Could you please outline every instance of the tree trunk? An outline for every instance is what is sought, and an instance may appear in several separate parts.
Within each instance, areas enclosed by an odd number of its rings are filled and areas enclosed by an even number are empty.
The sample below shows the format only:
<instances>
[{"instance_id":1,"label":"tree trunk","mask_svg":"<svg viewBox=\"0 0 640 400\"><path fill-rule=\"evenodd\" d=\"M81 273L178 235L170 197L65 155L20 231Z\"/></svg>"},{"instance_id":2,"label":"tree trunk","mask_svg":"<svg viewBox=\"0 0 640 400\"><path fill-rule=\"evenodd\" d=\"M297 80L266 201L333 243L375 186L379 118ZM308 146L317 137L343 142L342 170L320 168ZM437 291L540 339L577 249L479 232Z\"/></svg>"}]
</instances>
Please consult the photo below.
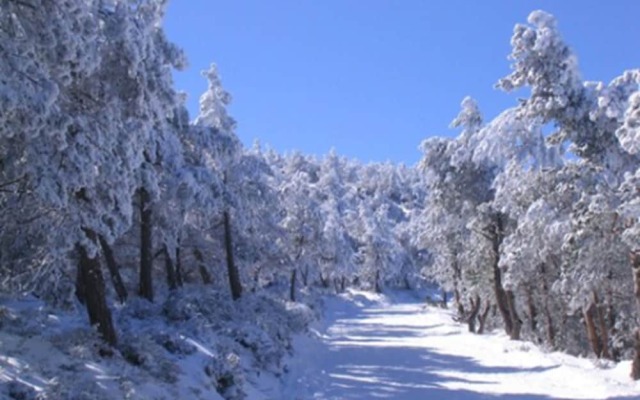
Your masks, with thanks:
<instances>
[{"instance_id":1,"label":"tree trunk","mask_svg":"<svg viewBox=\"0 0 640 400\"><path fill-rule=\"evenodd\" d=\"M605 318L603 314L603 306L604 305L600 304L599 297L595 291L593 293L593 302L595 306L595 313L600 332L600 336L602 357L608 359L612 359L611 354L609 348L609 340L608 329Z\"/></svg>"},{"instance_id":2,"label":"tree trunk","mask_svg":"<svg viewBox=\"0 0 640 400\"><path fill-rule=\"evenodd\" d=\"M333 280L335 290L336 294L337 294L341 293L340 286L340 279L336 277Z\"/></svg>"},{"instance_id":3,"label":"tree trunk","mask_svg":"<svg viewBox=\"0 0 640 400\"><path fill-rule=\"evenodd\" d=\"M204 260L204 256L198 248L194 248L194 256L198 264L198 269L204 284L207 285L211 284L213 280L211 276L206 267Z\"/></svg>"},{"instance_id":4,"label":"tree trunk","mask_svg":"<svg viewBox=\"0 0 640 400\"><path fill-rule=\"evenodd\" d=\"M77 299L82 305L86 305L86 294L87 288L85 287L85 283L83 279L82 269L78 266L76 272L75 291L75 295Z\"/></svg>"},{"instance_id":5,"label":"tree trunk","mask_svg":"<svg viewBox=\"0 0 640 400\"><path fill-rule=\"evenodd\" d=\"M258 267L253 270L253 284L250 290L251 293L255 293L259 288L260 285L261 269L262 268Z\"/></svg>"},{"instance_id":6,"label":"tree trunk","mask_svg":"<svg viewBox=\"0 0 640 400\"><path fill-rule=\"evenodd\" d=\"M486 320L489 314L491 307L491 301L487 300L485 308L478 318L479 322L479 327L477 333L479 334L483 334L485 330L486 322Z\"/></svg>"},{"instance_id":7,"label":"tree trunk","mask_svg":"<svg viewBox=\"0 0 640 400\"><path fill-rule=\"evenodd\" d=\"M290 285L290 301L295 303L296 299L296 286L297 272L297 268L294 267L292 271L291 270Z\"/></svg>"},{"instance_id":8,"label":"tree trunk","mask_svg":"<svg viewBox=\"0 0 640 400\"><path fill-rule=\"evenodd\" d=\"M140 266L139 289L139 295L144 298L152 302L154 297L152 275L153 264L152 243L152 213L149 193L143 188L138 189L139 199L140 225Z\"/></svg>"},{"instance_id":9,"label":"tree trunk","mask_svg":"<svg viewBox=\"0 0 640 400\"><path fill-rule=\"evenodd\" d=\"M330 278L328 277L325 278L323 274L321 272L320 275L321 286L326 289L327 288L329 288L330 284Z\"/></svg>"},{"instance_id":10,"label":"tree trunk","mask_svg":"<svg viewBox=\"0 0 640 400\"><path fill-rule=\"evenodd\" d=\"M375 283L374 285L376 294L377 293L382 293L382 289L380 283L380 271L378 270L376 270L375 277Z\"/></svg>"},{"instance_id":11,"label":"tree trunk","mask_svg":"<svg viewBox=\"0 0 640 400\"><path fill-rule=\"evenodd\" d=\"M542 277L542 293L544 305L544 309L543 311L546 325L546 329L547 339L550 345L555 349L555 329L553 321L550 310L549 301L549 287L545 276L546 272L546 266L543 262L540 266L540 273Z\"/></svg>"},{"instance_id":12,"label":"tree trunk","mask_svg":"<svg viewBox=\"0 0 640 400\"><path fill-rule=\"evenodd\" d=\"M640 329L637 329L634 335L634 346L635 354L632 363L632 369L630 377L634 380L640 380Z\"/></svg>"},{"instance_id":13,"label":"tree trunk","mask_svg":"<svg viewBox=\"0 0 640 400\"><path fill-rule=\"evenodd\" d=\"M175 290L178 286L173 260L171 259L170 254L168 248L165 243L163 246L163 252L165 260L165 268L166 274L167 284L170 290Z\"/></svg>"},{"instance_id":14,"label":"tree trunk","mask_svg":"<svg viewBox=\"0 0 640 400\"><path fill-rule=\"evenodd\" d=\"M636 306L640 309L640 252L636 251L632 251L630 254L631 265L634 282L634 295L636 299ZM640 329L637 329L635 335L635 355L633 360L631 376L634 380L640 380Z\"/></svg>"},{"instance_id":15,"label":"tree trunk","mask_svg":"<svg viewBox=\"0 0 640 400\"><path fill-rule=\"evenodd\" d=\"M547 339L552 347L555 347L555 330L552 319L550 309L548 304L548 300L545 300L545 307L544 312L545 316L546 324Z\"/></svg>"},{"instance_id":16,"label":"tree trunk","mask_svg":"<svg viewBox=\"0 0 640 400\"><path fill-rule=\"evenodd\" d=\"M175 248L176 266L175 270L176 276L176 282L178 286L178 287L182 287L184 283L184 279L183 275L181 257L180 242L178 241L176 249Z\"/></svg>"},{"instance_id":17,"label":"tree trunk","mask_svg":"<svg viewBox=\"0 0 640 400\"><path fill-rule=\"evenodd\" d=\"M307 287L308 285L309 268L308 263L305 263L304 269L302 270L301 271L302 281L304 286Z\"/></svg>"},{"instance_id":18,"label":"tree trunk","mask_svg":"<svg viewBox=\"0 0 640 400\"><path fill-rule=\"evenodd\" d=\"M461 296L456 283L455 287L456 286L454 290L454 298L456 305L459 319L463 319L465 314L465 310L461 300Z\"/></svg>"},{"instance_id":19,"label":"tree trunk","mask_svg":"<svg viewBox=\"0 0 640 400\"><path fill-rule=\"evenodd\" d=\"M341 292L344 292L346 289L346 284L347 280L345 276L343 275L341 278Z\"/></svg>"},{"instance_id":20,"label":"tree trunk","mask_svg":"<svg viewBox=\"0 0 640 400\"><path fill-rule=\"evenodd\" d=\"M591 302L588 307L584 310L583 314L584 314L585 325L589 342L595 355L600 358L602 354L602 349L600 341L597 333L595 319L595 312L596 306Z\"/></svg>"},{"instance_id":21,"label":"tree trunk","mask_svg":"<svg viewBox=\"0 0 640 400\"><path fill-rule=\"evenodd\" d=\"M466 319L468 327L468 331L472 333L476 332L475 326L477 317L480 309L481 302L480 297L476 295L475 299L470 297L471 308L469 314Z\"/></svg>"},{"instance_id":22,"label":"tree trunk","mask_svg":"<svg viewBox=\"0 0 640 400\"><path fill-rule=\"evenodd\" d=\"M231 292L233 300L236 300L240 298L242 294L242 288L238 269L235 263L230 220L230 216L228 211L224 211L223 215L224 221L224 234L228 275Z\"/></svg>"},{"instance_id":23,"label":"tree trunk","mask_svg":"<svg viewBox=\"0 0 640 400\"><path fill-rule=\"evenodd\" d=\"M494 219L495 225L491 226L490 229L492 248L494 257L492 266L494 290L498 309L499 310L504 322L505 331L509 336L513 338L514 330L514 322L512 318L509 295L503 288L501 272L499 265L500 255L500 248L503 238L503 223L501 215L497 215Z\"/></svg>"},{"instance_id":24,"label":"tree trunk","mask_svg":"<svg viewBox=\"0 0 640 400\"><path fill-rule=\"evenodd\" d=\"M607 317L607 332L616 332L616 318L615 309L613 305L615 300L611 289L608 290L607 302L608 304L606 312ZM611 355L611 359L616 362L619 362L622 355L621 349L615 348L610 349Z\"/></svg>"},{"instance_id":25,"label":"tree trunk","mask_svg":"<svg viewBox=\"0 0 640 400\"><path fill-rule=\"evenodd\" d=\"M442 291L442 295L441 308L447 308L447 294L446 290L443 289Z\"/></svg>"},{"instance_id":26,"label":"tree trunk","mask_svg":"<svg viewBox=\"0 0 640 400\"><path fill-rule=\"evenodd\" d=\"M98 237L104 256L110 274L111 280L117 295L120 303L122 304L126 302L128 294L121 275L114 255L113 250L106 240L103 235L98 235Z\"/></svg>"},{"instance_id":27,"label":"tree trunk","mask_svg":"<svg viewBox=\"0 0 640 400\"><path fill-rule=\"evenodd\" d=\"M85 303L91 326L97 326L97 331L106 342L114 347L117 343L117 337L113 323L111 313L107 305L105 291L105 286L104 281L97 256L90 257L86 250L82 245L78 244L77 248L80 256L78 268L79 272L78 275L80 283L83 288ZM97 241L96 234L92 231L85 229L85 232L90 240Z\"/></svg>"},{"instance_id":28,"label":"tree trunk","mask_svg":"<svg viewBox=\"0 0 640 400\"><path fill-rule=\"evenodd\" d=\"M518 316L515 301L515 297L514 292L510 290L506 292L507 303L509 311L509 316L511 320L512 325L512 329L509 337L513 340L520 340L522 322Z\"/></svg>"},{"instance_id":29,"label":"tree trunk","mask_svg":"<svg viewBox=\"0 0 640 400\"><path fill-rule=\"evenodd\" d=\"M458 318L463 318L465 314L464 306L463 306L459 289L459 283L462 277L461 269L455 257L452 264L452 268L454 273L453 278L453 286L454 290L453 291L455 304L458 314Z\"/></svg>"},{"instance_id":30,"label":"tree trunk","mask_svg":"<svg viewBox=\"0 0 640 400\"><path fill-rule=\"evenodd\" d=\"M513 324L510 313L509 308L507 294L502 286L501 279L501 272L498 266L497 260L493 265L494 281L494 290L498 309L503 319L505 331L507 335L511 336L513 329Z\"/></svg>"},{"instance_id":31,"label":"tree trunk","mask_svg":"<svg viewBox=\"0 0 640 400\"><path fill-rule=\"evenodd\" d=\"M532 292L531 288L526 288L527 304L529 320L529 326L533 334L536 334L537 330L537 324L538 312L534 301Z\"/></svg>"}]
</instances>

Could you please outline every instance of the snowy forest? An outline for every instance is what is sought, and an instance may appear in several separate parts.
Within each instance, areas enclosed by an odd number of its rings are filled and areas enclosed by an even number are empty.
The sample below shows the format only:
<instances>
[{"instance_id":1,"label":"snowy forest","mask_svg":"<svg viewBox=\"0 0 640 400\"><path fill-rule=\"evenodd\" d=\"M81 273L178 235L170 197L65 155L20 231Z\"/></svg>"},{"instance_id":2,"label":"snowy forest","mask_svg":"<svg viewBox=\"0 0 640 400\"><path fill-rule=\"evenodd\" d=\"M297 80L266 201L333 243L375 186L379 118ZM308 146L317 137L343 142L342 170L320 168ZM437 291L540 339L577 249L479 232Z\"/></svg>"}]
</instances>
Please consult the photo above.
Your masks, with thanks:
<instances>
[{"instance_id":1,"label":"snowy forest","mask_svg":"<svg viewBox=\"0 0 640 400\"><path fill-rule=\"evenodd\" d=\"M1 0L0 9L0 325L2 353L13 357L10 337L46 337L56 351L84 362L103 360L119 365L123 375L107 393L68 364L51 367L57 380L38 388L4 373L0 392L8 398L134 398L146 376L174 385L184 374L173 368L173 358L193 356L203 345L210 349L203 369L212 389L225 399L253 398L243 386L252 371L267 371L277 376L289 372L283 362L295 333L303 332L321 312L319 297L354 289L383 293L389 290L435 288L427 303L448 307L465 330L479 335L502 329L511 340L532 342L547 350L617 362L631 359L631 379L640 377L640 70L624 71L609 83L582 80L577 56L565 42L553 16L539 10L531 13L526 23L516 25L511 40L511 74L497 78L497 88L518 94L513 107L486 121L475 99L464 98L450 127L457 136L427 138L420 145L422 160L415 166L357 162L333 152L319 157L294 152L281 155L265 146L244 147L235 133L236 121L226 112L232 96L224 90L214 63L204 74L198 115L188 115L184 95L173 86L172 71L186 68L187 56L165 36L162 23L166 0L71 0L51 1ZM198 398L191 395L174 393L167 398Z\"/></svg>"}]
</instances>

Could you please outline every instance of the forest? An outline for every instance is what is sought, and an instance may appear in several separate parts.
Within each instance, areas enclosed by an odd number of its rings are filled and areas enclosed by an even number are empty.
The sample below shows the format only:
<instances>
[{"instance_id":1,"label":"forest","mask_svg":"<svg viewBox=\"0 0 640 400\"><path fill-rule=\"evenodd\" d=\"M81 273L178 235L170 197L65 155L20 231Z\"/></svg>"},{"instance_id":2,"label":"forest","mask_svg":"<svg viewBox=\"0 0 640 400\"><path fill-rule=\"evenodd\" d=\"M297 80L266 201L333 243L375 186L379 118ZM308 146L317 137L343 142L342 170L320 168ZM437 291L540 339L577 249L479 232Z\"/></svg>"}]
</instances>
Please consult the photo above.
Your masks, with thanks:
<instances>
[{"instance_id":1,"label":"forest","mask_svg":"<svg viewBox=\"0 0 640 400\"><path fill-rule=\"evenodd\" d=\"M534 342L550 350L614 361L633 359L631 378L640 380L640 70L625 71L608 83L584 81L570 44L564 42L554 16L539 10L531 13L526 23L516 25L511 41L511 73L497 80L496 88L521 96L515 105L486 122L475 99L464 98L451 125L457 136L426 138L420 145L422 160L415 166L358 162L332 152L321 157L292 152L283 155L259 144L245 148L235 133L236 121L226 112L232 96L223 89L215 64L205 72L198 116L188 115L184 95L175 89L171 73L187 67L186 55L166 37L161 25L167 1L63 0L59 1L1 0L0 9L0 292L3 299L32 298L61 313L84 309L81 330L91 337L101 358L121 356L134 365L150 364L134 345L140 328L133 322L146 313L190 325L195 315L208 323L190 330L214 329L232 342L227 348L243 347L266 369L279 368L290 334L314 319L314 295L356 288L378 292L437 285L442 294L428 300L453 308L456 320L478 335L501 328L511 339ZM243 398L231 388L240 385L233 357L221 357L209 372L223 398ZM0 306L0 330L23 330L29 323ZM144 327L154 341L153 325Z\"/></svg>"}]
</instances>

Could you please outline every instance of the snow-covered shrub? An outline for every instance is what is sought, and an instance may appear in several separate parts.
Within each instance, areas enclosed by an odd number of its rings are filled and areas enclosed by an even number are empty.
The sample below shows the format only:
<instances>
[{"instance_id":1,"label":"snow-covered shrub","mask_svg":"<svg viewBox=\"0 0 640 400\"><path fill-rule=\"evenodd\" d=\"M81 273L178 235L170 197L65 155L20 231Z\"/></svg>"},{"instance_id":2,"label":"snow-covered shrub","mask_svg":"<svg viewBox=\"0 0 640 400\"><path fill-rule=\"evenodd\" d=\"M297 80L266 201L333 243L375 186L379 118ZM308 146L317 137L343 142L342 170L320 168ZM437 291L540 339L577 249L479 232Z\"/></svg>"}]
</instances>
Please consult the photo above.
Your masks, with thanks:
<instances>
[{"instance_id":1,"label":"snow-covered shrub","mask_svg":"<svg viewBox=\"0 0 640 400\"><path fill-rule=\"evenodd\" d=\"M62 381L55 385L43 395L43 399L59 399L82 400L109 400L113 398L113 393L106 392L99 382L93 377L89 378L83 377L79 374L68 374Z\"/></svg>"},{"instance_id":2,"label":"snow-covered shrub","mask_svg":"<svg viewBox=\"0 0 640 400\"><path fill-rule=\"evenodd\" d=\"M318 306L315 310L308 305L297 303L287 303L286 308L289 319L289 325L294 333L301 332L306 330L313 321L319 318L320 307Z\"/></svg>"},{"instance_id":3,"label":"snow-covered shrub","mask_svg":"<svg viewBox=\"0 0 640 400\"><path fill-rule=\"evenodd\" d=\"M172 292L162 306L163 313L169 322L176 322L197 321L200 328L207 328L207 330L219 328L226 322L231 321L235 313L233 305L228 295L217 292L208 287L195 286Z\"/></svg>"},{"instance_id":4,"label":"snow-covered shrub","mask_svg":"<svg viewBox=\"0 0 640 400\"><path fill-rule=\"evenodd\" d=\"M132 318L141 320L144 319L150 319L155 316L159 315L162 311L162 307L160 305L150 302L145 299L138 297L133 297L128 300L126 305L121 311L119 320L127 320L131 317Z\"/></svg>"},{"instance_id":5,"label":"snow-covered shrub","mask_svg":"<svg viewBox=\"0 0 640 400\"><path fill-rule=\"evenodd\" d=\"M38 335L46 324L48 314L46 309L40 302L30 301L25 307L24 305L18 309L11 307L4 306L0 307L0 326L4 331L24 336L31 336Z\"/></svg>"},{"instance_id":6,"label":"snow-covered shrub","mask_svg":"<svg viewBox=\"0 0 640 400\"><path fill-rule=\"evenodd\" d=\"M153 335L153 339L157 344L161 346L167 351L172 354L180 356L192 355L197 351L196 347L192 344L186 341L184 338L177 334L169 333L158 333Z\"/></svg>"},{"instance_id":7,"label":"snow-covered shrub","mask_svg":"<svg viewBox=\"0 0 640 400\"><path fill-rule=\"evenodd\" d=\"M3 384L3 388L0 392L7 396L8 399L17 400L42 400L46 399L42 393L38 393L36 390L31 387L20 382L14 381L10 381L10 382Z\"/></svg>"},{"instance_id":8,"label":"snow-covered shrub","mask_svg":"<svg viewBox=\"0 0 640 400\"><path fill-rule=\"evenodd\" d=\"M258 366L262 369L267 369L270 367L278 366L281 359L285 354L285 349L277 343L263 330L250 323L240 324L228 331L229 335L238 343L243 347L250 350L255 358Z\"/></svg>"},{"instance_id":9,"label":"snow-covered shrub","mask_svg":"<svg viewBox=\"0 0 640 400\"><path fill-rule=\"evenodd\" d=\"M238 355L232 352L227 352L220 348L217 355L210 358L204 368L205 374L211 378L215 386L217 392L227 400L242 400L246 398L246 394L243 392L242 388L244 381L244 377L240 363L240 359Z\"/></svg>"},{"instance_id":10,"label":"snow-covered shrub","mask_svg":"<svg viewBox=\"0 0 640 400\"><path fill-rule=\"evenodd\" d=\"M253 352L259 367L279 371L281 367L280 362L282 358L291 347L291 334L303 331L314 318L312 311L307 307L300 305L289 307L287 303L279 299L265 295L252 294L244 297L237 302L238 323L233 324L229 329L230 336L244 347L249 349Z\"/></svg>"},{"instance_id":11,"label":"snow-covered shrub","mask_svg":"<svg viewBox=\"0 0 640 400\"><path fill-rule=\"evenodd\" d=\"M123 358L132 365L139 367L146 371L155 378L168 383L176 383L179 378L180 370L168 357L166 349L160 345L148 334L144 334L134 335L123 335L119 349Z\"/></svg>"},{"instance_id":12,"label":"snow-covered shrub","mask_svg":"<svg viewBox=\"0 0 640 400\"><path fill-rule=\"evenodd\" d=\"M68 354L75 360L81 361L92 360L96 358L99 354L100 349L105 347L104 343L98 336L94 330L86 327L78 327L80 328L69 329L51 336L50 340L53 345L64 354Z\"/></svg>"}]
</instances>

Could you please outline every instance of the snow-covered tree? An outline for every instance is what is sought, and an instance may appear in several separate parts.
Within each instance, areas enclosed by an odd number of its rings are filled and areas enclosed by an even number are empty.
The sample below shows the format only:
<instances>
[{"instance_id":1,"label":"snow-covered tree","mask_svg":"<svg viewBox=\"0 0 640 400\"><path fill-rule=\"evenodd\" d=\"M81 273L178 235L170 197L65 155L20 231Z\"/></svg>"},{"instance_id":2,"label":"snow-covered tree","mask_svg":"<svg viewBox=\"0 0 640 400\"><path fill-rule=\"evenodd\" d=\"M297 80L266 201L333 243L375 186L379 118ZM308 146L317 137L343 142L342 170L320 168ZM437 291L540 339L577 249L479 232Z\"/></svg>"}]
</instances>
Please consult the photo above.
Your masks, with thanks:
<instances>
[{"instance_id":1,"label":"snow-covered tree","mask_svg":"<svg viewBox=\"0 0 640 400\"><path fill-rule=\"evenodd\" d=\"M24 2L4 2L2 15L10 19L1 39L8 44L22 42L11 57L2 57L9 76L16 74L30 82L20 89L23 100L17 101L8 89L7 116L13 120L4 121L3 148L15 150L20 136L25 143L19 154L26 162L15 164L23 170L2 173L26 179L40 210L51 210L42 215L56 216L48 221L56 224L56 230L66 233L42 245L53 258L64 259L67 252L75 247L79 255L77 294L87 305L91 321L109 342L115 343L115 335L104 297L104 286L97 256L101 243L111 243L129 228L132 215L131 199L138 185L141 168L147 158L156 156L145 151L156 129L161 130L156 124L165 120L173 102L169 68L181 65L180 52L167 42L157 24L164 2L149 1L133 7L117 1L112 7L104 7L101 1L63 1L35 8ZM30 103L36 107L29 112L36 125L22 124ZM30 100L29 87L40 93ZM22 126L8 136L6 128Z\"/></svg>"},{"instance_id":2,"label":"snow-covered tree","mask_svg":"<svg viewBox=\"0 0 640 400\"><path fill-rule=\"evenodd\" d=\"M306 287L309 283L309 273L317 272L318 262L322 254L321 250L323 222L320 204L313 192L314 188L313 183L314 178L309 169L305 168L306 164L304 158L299 154L294 154L286 159L286 165L280 178L280 190L285 216L282 221L282 225L286 233L287 242L285 247L291 264L290 299L295 301L295 289L298 273L302 276L302 282Z\"/></svg>"}]
</instances>

